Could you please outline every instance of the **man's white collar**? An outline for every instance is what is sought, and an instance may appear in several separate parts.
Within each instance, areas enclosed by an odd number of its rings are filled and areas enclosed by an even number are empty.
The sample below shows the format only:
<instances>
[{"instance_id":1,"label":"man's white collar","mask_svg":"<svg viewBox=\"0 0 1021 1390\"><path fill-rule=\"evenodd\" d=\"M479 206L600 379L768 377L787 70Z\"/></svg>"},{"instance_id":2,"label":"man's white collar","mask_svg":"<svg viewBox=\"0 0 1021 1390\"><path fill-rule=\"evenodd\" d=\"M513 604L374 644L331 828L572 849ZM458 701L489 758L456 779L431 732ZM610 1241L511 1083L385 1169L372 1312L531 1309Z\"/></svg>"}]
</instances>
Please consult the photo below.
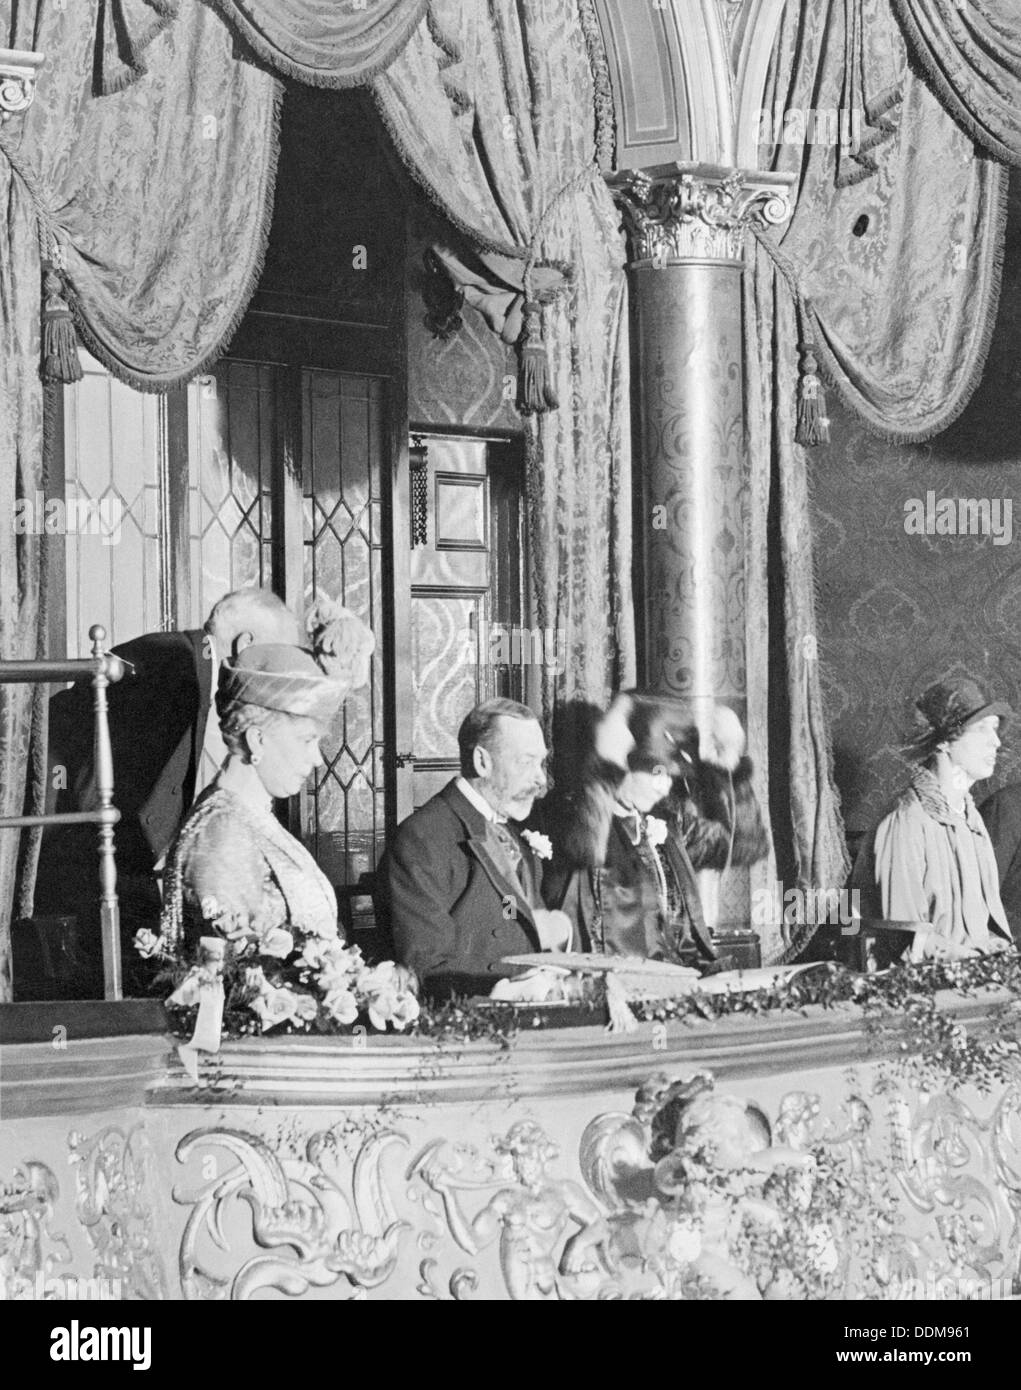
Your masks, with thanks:
<instances>
[{"instance_id":1,"label":"man's white collar","mask_svg":"<svg viewBox=\"0 0 1021 1390\"><path fill-rule=\"evenodd\" d=\"M489 821L496 824L505 824L507 818L497 813L487 800L476 790L466 778L459 776L456 780L456 787L472 806L476 809Z\"/></svg>"}]
</instances>

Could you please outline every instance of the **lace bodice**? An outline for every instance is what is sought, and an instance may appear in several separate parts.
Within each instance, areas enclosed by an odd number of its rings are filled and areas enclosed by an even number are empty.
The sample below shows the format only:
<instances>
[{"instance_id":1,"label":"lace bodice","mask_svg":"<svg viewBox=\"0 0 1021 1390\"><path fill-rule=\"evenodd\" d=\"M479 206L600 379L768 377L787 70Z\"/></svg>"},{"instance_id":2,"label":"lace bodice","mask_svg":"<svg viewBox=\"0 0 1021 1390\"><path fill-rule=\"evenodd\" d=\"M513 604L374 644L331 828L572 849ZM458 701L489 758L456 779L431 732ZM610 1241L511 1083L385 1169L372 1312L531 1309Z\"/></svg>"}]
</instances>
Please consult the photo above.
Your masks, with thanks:
<instances>
[{"instance_id":1,"label":"lace bodice","mask_svg":"<svg viewBox=\"0 0 1021 1390\"><path fill-rule=\"evenodd\" d=\"M168 862L162 928L169 947L177 950L185 939L207 930L229 927L259 934L275 926L301 926L317 935L333 935L336 930L337 909L335 891L307 850L279 824L268 804L263 811L214 782L192 808L172 848Z\"/></svg>"}]
</instances>

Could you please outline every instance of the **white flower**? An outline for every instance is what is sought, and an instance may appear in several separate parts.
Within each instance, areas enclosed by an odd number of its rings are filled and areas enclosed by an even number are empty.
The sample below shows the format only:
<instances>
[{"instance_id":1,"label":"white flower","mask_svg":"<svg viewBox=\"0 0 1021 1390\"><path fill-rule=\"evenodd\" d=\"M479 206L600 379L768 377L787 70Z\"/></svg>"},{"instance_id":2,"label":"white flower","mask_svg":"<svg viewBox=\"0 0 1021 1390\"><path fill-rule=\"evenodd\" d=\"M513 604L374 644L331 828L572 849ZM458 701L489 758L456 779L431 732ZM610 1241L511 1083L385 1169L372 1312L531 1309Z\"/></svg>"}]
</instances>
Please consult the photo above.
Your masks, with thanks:
<instances>
[{"instance_id":1,"label":"white flower","mask_svg":"<svg viewBox=\"0 0 1021 1390\"><path fill-rule=\"evenodd\" d=\"M287 1021L306 1022L315 1016L318 1009L316 1002L310 995L297 992L287 987L267 986L266 990L258 995L252 1002L250 1008L261 1020L263 1032Z\"/></svg>"},{"instance_id":2,"label":"white flower","mask_svg":"<svg viewBox=\"0 0 1021 1390\"><path fill-rule=\"evenodd\" d=\"M258 950L260 954L283 959L289 956L294 951L294 941L290 932L280 927L271 927L263 933L258 942Z\"/></svg>"},{"instance_id":3,"label":"white flower","mask_svg":"<svg viewBox=\"0 0 1021 1390\"><path fill-rule=\"evenodd\" d=\"M391 961L386 961L363 972L358 982L358 989L367 1004L369 1020L374 1028L384 1032L389 1022L400 1032L419 1016L419 1004L414 992L415 979L411 972Z\"/></svg>"},{"instance_id":4,"label":"white flower","mask_svg":"<svg viewBox=\"0 0 1021 1390\"><path fill-rule=\"evenodd\" d=\"M698 1259L702 1252L702 1237L700 1227L690 1222L678 1222L672 1226L667 1244L670 1256L680 1264L686 1264Z\"/></svg>"},{"instance_id":5,"label":"white flower","mask_svg":"<svg viewBox=\"0 0 1021 1390\"><path fill-rule=\"evenodd\" d=\"M303 942L297 965L319 972L325 965L327 945L323 940L313 937L309 937Z\"/></svg>"},{"instance_id":6,"label":"white flower","mask_svg":"<svg viewBox=\"0 0 1021 1390\"><path fill-rule=\"evenodd\" d=\"M552 845L549 837L541 833L525 829L520 836L530 847L536 856L542 860L548 860L552 858Z\"/></svg>"},{"instance_id":7,"label":"white flower","mask_svg":"<svg viewBox=\"0 0 1021 1390\"><path fill-rule=\"evenodd\" d=\"M324 1006L332 1018L340 1024L351 1024L356 1020L359 1012L359 1006L355 995L351 990L340 988L328 992L324 999Z\"/></svg>"},{"instance_id":8,"label":"white flower","mask_svg":"<svg viewBox=\"0 0 1021 1390\"><path fill-rule=\"evenodd\" d=\"M668 828L666 822L657 817L647 816L645 820L645 832L648 843L654 848L664 844L668 837Z\"/></svg>"},{"instance_id":9,"label":"white flower","mask_svg":"<svg viewBox=\"0 0 1021 1390\"><path fill-rule=\"evenodd\" d=\"M133 944L135 948L143 958L147 959L164 954L164 941L163 937L146 928L142 928L137 931L133 939Z\"/></svg>"},{"instance_id":10,"label":"white flower","mask_svg":"<svg viewBox=\"0 0 1021 1390\"><path fill-rule=\"evenodd\" d=\"M363 963L360 951L357 947L348 949L341 941L327 943L320 954L317 983L324 994L353 989L356 981L363 968Z\"/></svg>"}]
</instances>

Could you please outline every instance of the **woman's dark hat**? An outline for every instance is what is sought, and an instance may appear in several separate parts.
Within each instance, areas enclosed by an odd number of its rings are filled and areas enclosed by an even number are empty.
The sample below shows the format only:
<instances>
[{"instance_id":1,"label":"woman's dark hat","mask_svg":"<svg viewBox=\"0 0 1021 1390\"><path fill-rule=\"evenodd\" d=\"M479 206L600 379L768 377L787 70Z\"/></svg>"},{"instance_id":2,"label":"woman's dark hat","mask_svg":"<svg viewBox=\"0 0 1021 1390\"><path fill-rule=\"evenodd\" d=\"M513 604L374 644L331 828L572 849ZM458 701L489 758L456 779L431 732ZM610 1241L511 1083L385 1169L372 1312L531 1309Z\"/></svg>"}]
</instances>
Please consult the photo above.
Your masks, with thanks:
<instances>
[{"instance_id":1,"label":"woman's dark hat","mask_svg":"<svg viewBox=\"0 0 1021 1390\"><path fill-rule=\"evenodd\" d=\"M966 677L957 677L938 682L929 687L916 702L916 709L933 731L939 733L941 741L954 739L968 727L979 720L991 715L1003 718L1011 718L1014 712L1005 702L989 699L976 681Z\"/></svg>"},{"instance_id":2,"label":"woman's dark hat","mask_svg":"<svg viewBox=\"0 0 1021 1390\"><path fill-rule=\"evenodd\" d=\"M934 683L915 702L917 727L905 750L907 754L922 762L927 761L942 744L954 741L971 725L988 716L995 716L1001 719L1013 718L1013 711L1005 702L989 699L977 682L969 677L953 677Z\"/></svg>"},{"instance_id":3,"label":"woman's dark hat","mask_svg":"<svg viewBox=\"0 0 1021 1390\"><path fill-rule=\"evenodd\" d=\"M628 767L635 771L652 771L662 768L673 777L692 771L699 744L698 730L690 708L681 703L655 696L634 694L627 722L634 742L627 756Z\"/></svg>"}]
</instances>

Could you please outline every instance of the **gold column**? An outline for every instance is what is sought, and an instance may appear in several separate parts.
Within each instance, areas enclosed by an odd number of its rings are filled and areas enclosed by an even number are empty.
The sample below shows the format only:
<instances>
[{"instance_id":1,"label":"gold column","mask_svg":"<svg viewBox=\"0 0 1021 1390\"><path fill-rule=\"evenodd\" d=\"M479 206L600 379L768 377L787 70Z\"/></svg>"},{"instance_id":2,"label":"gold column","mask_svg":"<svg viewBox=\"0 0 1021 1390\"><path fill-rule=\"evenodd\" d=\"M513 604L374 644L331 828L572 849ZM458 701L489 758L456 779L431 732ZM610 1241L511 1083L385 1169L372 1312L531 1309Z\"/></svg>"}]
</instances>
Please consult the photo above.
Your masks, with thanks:
<instances>
[{"instance_id":1,"label":"gold column","mask_svg":"<svg viewBox=\"0 0 1021 1390\"><path fill-rule=\"evenodd\" d=\"M639 569L636 597L642 686L692 703L701 726L714 700L728 703L746 726L745 541L748 498L745 452L741 275L749 225L780 225L790 216L789 176L756 173L702 164L674 164L613 175L609 180L629 234L634 374L639 438L635 548ZM719 927L748 922L748 874L730 874ZM707 884L707 916L715 916L711 884Z\"/></svg>"}]
</instances>

